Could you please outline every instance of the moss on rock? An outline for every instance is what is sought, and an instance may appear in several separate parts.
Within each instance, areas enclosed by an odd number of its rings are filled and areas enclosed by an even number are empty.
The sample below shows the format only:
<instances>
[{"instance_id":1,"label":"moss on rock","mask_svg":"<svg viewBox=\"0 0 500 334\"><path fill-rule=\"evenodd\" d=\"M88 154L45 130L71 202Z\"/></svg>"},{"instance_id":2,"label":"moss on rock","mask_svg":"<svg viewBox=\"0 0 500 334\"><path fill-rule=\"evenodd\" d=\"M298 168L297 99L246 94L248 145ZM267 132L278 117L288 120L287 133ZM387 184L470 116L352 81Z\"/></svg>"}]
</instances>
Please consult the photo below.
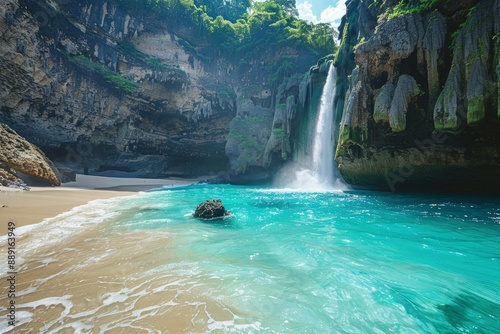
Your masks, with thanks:
<instances>
[{"instance_id":1,"label":"moss on rock","mask_svg":"<svg viewBox=\"0 0 500 334\"><path fill-rule=\"evenodd\" d=\"M483 121L485 117L485 107L484 100L483 96L476 96L468 101L467 116L467 124L470 125L476 125Z\"/></svg>"}]
</instances>

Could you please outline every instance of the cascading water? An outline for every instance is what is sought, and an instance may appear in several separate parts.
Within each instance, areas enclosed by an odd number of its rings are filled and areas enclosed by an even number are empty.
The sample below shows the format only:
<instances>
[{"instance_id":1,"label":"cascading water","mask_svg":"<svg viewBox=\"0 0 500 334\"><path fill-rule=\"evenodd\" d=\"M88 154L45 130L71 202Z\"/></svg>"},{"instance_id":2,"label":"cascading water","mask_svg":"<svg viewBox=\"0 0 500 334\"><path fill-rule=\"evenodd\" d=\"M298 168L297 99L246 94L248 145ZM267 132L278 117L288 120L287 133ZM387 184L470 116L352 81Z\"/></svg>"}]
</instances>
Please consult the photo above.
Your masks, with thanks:
<instances>
[{"instance_id":1,"label":"cascading water","mask_svg":"<svg viewBox=\"0 0 500 334\"><path fill-rule=\"evenodd\" d=\"M318 116L313 144L312 167L312 171L314 176L320 184L330 185L328 184L333 182L333 173L334 163L333 154L335 145L333 116L334 112L333 104L336 88L335 90L336 72L335 67L331 64L325 85L323 89Z\"/></svg>"},{"instance_id":2,"label":"cascading water","mask_svg":"<svg viewBox=\"0 0 500 334\"><path fill-rule=\"evenodd\" d=\"M334 66L330 65L327 79L323 88L312 145L312 156L305 157L306 161L302 161L300 170L294 170L290 179L290 171L286 168L277 178L278 185L282 187L309 190L344 189L345 185L341 179L336 162L334 160L334 154L336 146L336 123L334 105L334 100L336 89L336 70Z\"/></svg>"}]
</instances>

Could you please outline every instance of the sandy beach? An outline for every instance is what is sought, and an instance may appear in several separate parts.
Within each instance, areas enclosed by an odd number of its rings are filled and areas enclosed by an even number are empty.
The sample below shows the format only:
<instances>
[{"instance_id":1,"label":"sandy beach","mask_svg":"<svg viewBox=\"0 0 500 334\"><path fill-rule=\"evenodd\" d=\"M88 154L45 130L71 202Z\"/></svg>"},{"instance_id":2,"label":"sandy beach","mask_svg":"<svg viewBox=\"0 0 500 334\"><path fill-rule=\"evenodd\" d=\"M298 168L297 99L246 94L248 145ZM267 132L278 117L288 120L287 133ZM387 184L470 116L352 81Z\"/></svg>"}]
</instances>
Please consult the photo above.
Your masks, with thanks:
<instances>
[{"instance_id":1,"label":"sandy beach","mask_svg":"<svg viewBox=\"0 0 500 334\"><path fill-rule=\"evenodd\" d=\"M105 328L111 328L110 332L115 332L124 326L128 328L151 328L161 332L207 332L207 326L213 318L223 321L231 321L236 311L206 295L205 287L193 283L192 277L175 275L168 271L151 273L153 269L166 265L172 261L172 252L170 246L171 231L164 229L155 233L139 232L113 234L111 227L115 218L100 221L106 213L106 207L101 203L70 211L93 200L132 195L144 190L197 183L201 179L146 179L77 175L77 181L58 187L34 187L29 191L0 188L0 220L5 223L0 238L5 236L7 222L14 221L17 227L27 227L16 231L16 291L17 329L25 331L27 327L46 332L72 328L79 332L98 332ZM0 288L0 303L6 306L9 286L3 284ZM92 317L91 326L73 318L88 313L84 318ZM13 328L6 326L7 322L0 322L0 332L7 332ZM34 226L33 230L28 226L59 215L54 220ZM7 309L0 309L0 318L6 319ZM122 211L122 215L132 214L138 208ZM4 242L0 248L0 253L8 254ZM123 306L125 301L135 306ZM99 228L95 228L95 221L99 221Z\"/></svg>"},{"instance_id":2,"label":"sandy beach","mask_svg":"<svg viewBox=\"0 0 500 334\"><path fill-rule=\"evenodd\" d=\"M41 222L46 218L52 217L93 200L132 195L137 192L167 186L176 186L195 183L204 178L192 179L171 178L167 179L151 179L82 175L77 175L77 181L64 184L60 187L32 187L30 191L22 191L4 187L0 187L0 217L2 222L14 221L18 227Z\"/></svg>"}]
</instances>

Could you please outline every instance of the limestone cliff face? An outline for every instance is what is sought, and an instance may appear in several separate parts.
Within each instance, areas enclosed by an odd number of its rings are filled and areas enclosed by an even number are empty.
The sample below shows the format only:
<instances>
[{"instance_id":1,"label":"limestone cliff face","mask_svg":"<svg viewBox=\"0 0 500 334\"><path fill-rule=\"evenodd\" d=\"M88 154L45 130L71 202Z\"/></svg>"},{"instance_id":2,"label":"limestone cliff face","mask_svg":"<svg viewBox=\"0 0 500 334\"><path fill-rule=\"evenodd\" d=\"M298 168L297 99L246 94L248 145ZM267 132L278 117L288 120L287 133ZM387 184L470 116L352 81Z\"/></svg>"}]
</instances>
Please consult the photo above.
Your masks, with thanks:
<instances>
[{"instance_id":1,"label":"limestone cliff face","mask_svg":"<svg viewBox=\"0 0 500 334\"><path fill-rule=\"evenodd\" d=\"M450 2L438 0L428 7L420 6L418 1L405 7L398 1L381 1L352 0L347 3L348 10L341 27L343 31L342 42L336 62L345 84L339 89L343 112L336 158L344 179L355 186L380 188L393 190L414 189L464 189L497 191L499 185L500 157L499 86L500 70L500 0L490 0Z\"/></svg>"},{"instance_id":2,"label":"limestone cliff face","mask_svg":"<svg viewBox=\"0 0 500 334\"><path fill-rule=\"evenodd\" d=\"M228 170L235 178L258 170L263 178L269 177L289 151L289 126L298 98L300 79L290 79L284 87L272 88L267 81L266 69L286 54L300 73L315 63L314 57L300 54L294 50L277 49L248 64L246 72L236 69L237 60L221 57L207 61L197 55L196 48L207 47L183 27L173 26L156 18L126 12L112 1L32 0L5 0L0 7L0 121L5 122L29 140L47 152L50 157L77 170L103 171L109 169L127 171L146 176L203 174Z\"/></svg>"}]
</instances>

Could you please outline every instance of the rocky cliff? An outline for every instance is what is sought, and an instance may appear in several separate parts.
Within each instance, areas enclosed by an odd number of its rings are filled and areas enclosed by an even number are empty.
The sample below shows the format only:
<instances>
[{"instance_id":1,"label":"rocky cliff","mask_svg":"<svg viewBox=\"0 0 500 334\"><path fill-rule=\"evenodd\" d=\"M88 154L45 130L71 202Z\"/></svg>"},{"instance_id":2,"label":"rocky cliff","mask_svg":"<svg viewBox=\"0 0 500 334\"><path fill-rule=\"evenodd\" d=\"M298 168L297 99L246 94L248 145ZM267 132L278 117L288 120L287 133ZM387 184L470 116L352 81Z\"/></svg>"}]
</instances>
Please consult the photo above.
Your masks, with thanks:
<instances>
[{"instance_id":1,"label":"rocky cliff","mask_svg":"<svg viewBox=\"0 0 500 334\"><path fill-rule=\"evenodd\" d=\"M82 0L5 0L0 5L0 119L43 150L56 162L80 171L120 170L144 176L191 175L228 171L236 183L269 178L290 152L290 126L298 101L298 93L303 73L318 60L316 56L302 53L290 47L270 47L257 58L245 63L222 54L208 60L197 51L211 47L192 28L168 22L150 13L127 11L115 1ZM270 83L270 75L287 68L278 85Z\"/></svg>"},{"instance_id":2,"label":"rocky cliff","mask_svg":"<svg viewBox=\"0 0 500 334\"><path fill-rule=\"evenodd\" d=\"M336 157L342 175L347 182L355 186L397 190L453 190L498 191L500 184L500 102L500 0L439 1L380 1L352 0L347 2L347 13L341 25L342 39L336 62L342 77L337 91L343 114Z\"/></svg>"},{"instance_id":3,"label":"rocky cliff","mask_svg":"<svg viewBox=\"0 0 500 334\"><path fill-rule=\"evenodd\" d=\"M0 123L0 185L25 188L25 182L31 183L35 179L50 185L56 186L60 185L60 180L59 173L53 164L40 149L27 141L5 124Z\"/></svg>"}]
</instances>

